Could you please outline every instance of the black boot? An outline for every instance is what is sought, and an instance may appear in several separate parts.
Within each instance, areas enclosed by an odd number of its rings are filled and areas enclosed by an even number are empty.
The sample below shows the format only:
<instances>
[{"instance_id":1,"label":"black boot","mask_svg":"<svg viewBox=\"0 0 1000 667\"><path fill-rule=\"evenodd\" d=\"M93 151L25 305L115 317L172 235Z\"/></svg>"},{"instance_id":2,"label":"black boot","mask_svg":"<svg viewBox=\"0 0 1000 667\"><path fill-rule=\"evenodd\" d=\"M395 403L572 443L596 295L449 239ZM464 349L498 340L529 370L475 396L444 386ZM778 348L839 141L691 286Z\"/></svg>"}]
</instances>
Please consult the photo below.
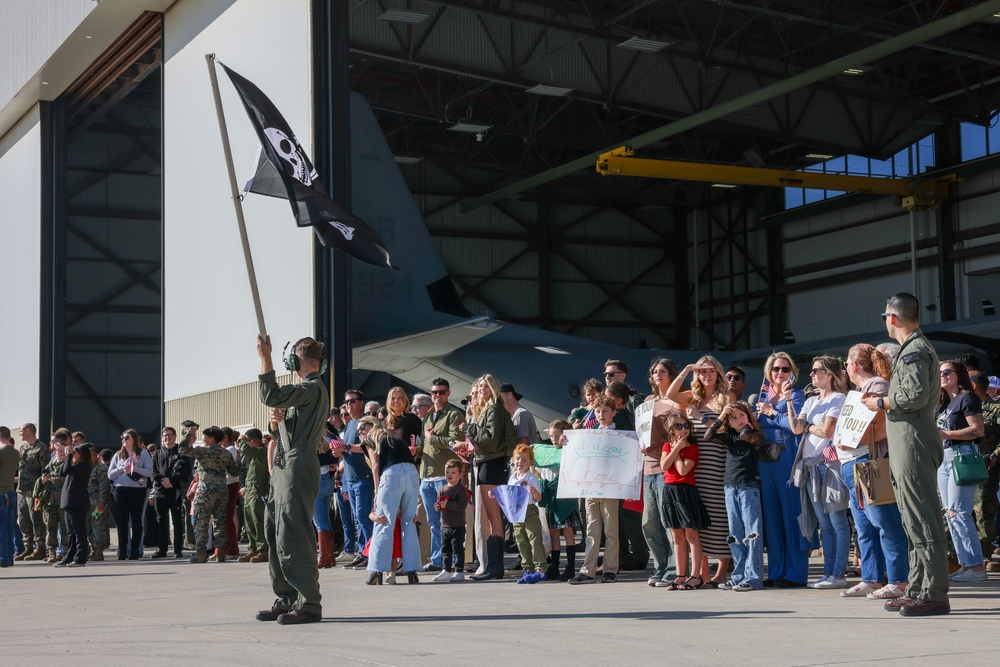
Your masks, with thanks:
<instances>
[{"instance_id":1,"label":"black boot","mask_svg":"<svg viewBox=\"0 0 1000 667\"><path fill-rule=\"evenodd\" d=\"M567 564L565 568L558 578L559 581L566 582L570 581L575 575L575 562L577 546L575 545L566 545L566 554Z\"/></svg>"},{"instance_id":2,"label":"black boot","mask_svg":"<svg viewBox=\"0 0 1000 667\"><path fill-rule=\"evenodd\" d=\"M478 581L493 579L502 579L504 574L503 553L504 543L502 537L496 536L489 537L485 546L485 556L486 566L484 572L472 576L471 579Z\"/></svg>"},{"instance_id":3,"label":"black boot","mask_svg":"<svg viewBox=\"0 0 1000 667\"><path fill-rule=\"evenodd\" d=\"M548 569L545 571L546 580L554 581L558 579L560 572L559 566L560 552L559 548L553 548L550 552Z\"/></svg>"}]
</instances>

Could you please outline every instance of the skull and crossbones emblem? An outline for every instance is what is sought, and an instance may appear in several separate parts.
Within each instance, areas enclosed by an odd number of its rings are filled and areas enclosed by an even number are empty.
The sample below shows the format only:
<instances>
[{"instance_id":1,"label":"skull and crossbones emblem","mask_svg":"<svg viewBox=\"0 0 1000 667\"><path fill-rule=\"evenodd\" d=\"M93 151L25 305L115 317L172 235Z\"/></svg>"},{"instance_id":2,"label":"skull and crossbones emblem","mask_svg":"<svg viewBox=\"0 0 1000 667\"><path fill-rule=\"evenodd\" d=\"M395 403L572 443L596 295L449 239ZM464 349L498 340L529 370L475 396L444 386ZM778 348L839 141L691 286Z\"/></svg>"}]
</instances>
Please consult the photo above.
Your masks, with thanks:
<instances>
[{"instance_id":1,"label":"skull and crossbones emblem","mask_svg":"<svg viewBox=\"0 0 1000 667\"><path fill-rule=\"evenodd\" d=\"M275 128L265 128L264 133L279 156L291 166L291 175L304 185L309 186L318 176L315 170L311 166L296 139Z\"/></svg>"}]
</instances>

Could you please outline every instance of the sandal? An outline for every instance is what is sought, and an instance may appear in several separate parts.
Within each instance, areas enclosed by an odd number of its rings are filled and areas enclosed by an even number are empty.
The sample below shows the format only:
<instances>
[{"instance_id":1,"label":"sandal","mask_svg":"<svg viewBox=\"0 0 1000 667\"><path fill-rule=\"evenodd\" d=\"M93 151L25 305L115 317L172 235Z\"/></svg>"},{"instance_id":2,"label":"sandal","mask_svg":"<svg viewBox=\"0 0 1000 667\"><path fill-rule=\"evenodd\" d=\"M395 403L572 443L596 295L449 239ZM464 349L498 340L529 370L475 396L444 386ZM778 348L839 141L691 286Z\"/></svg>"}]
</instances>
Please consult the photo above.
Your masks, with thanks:
<instances>
[{"instance_id":1,"label":"sandal","mask_svg":"<svg viewBox=\"0 0 1000 667\"><path fill-rule=\"evenodd\" d=\"M694 590L703 588L705 582L701 576L690 576L683 584L679 585L679 590ZM697 579L697 584L693 583Z\"/></svg>"},{"instance_id":2,"label":"sandal","mask_svg":"<svg viewBox=\"0 0 1000 667\"><path fill-rule=\"evenodd\" d=\"M718 589L720 584L715 581L710 579L710 580L704 582L699 588L706 589Z\"/></svg>"},{"instance_id":3,"label":"sandal","mask_svg":"<svg viewBox=\"0 0 1000 667\"><path fill-rule=\"evenodd\" d=\"M866 598L874 600L889 600L904 597L906 593L895 584L888 584L880 588L866 595Z\"/></svg>"},{"instance_id":4,"label":"sandal","mask_svg":"<svg viewBox=\"0 0 1000 667\"><path fill-rule=\"evenodd\" d=\"M667 590L674 591L681 590L685 590L685 584L691 579L687 578L681 579L681 577L678 577L668 584L664 582L664 586Z\"/></svg>"},{"instance_id":5,"label":"sandal","mask_svg":"<svg viewBox=\"0 0 1000 667\"><path fill-rule=\"evenodd\" d=\"M844 574L845 577L860 577L861 573L860 568L854 567L846 570Z\"/></svg>"}]
</instances>

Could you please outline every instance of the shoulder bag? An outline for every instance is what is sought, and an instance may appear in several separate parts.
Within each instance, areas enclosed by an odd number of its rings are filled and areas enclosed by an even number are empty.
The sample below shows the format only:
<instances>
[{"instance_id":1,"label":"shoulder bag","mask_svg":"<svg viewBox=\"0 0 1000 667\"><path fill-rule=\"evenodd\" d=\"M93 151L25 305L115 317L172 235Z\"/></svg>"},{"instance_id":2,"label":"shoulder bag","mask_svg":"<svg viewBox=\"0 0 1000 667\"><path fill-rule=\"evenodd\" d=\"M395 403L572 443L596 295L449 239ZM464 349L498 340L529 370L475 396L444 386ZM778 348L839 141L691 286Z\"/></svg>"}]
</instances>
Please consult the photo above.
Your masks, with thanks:
<instances>
[{"instance_id":1,"label":"shoulder bag","mask_svg":"<svg viewBox=\"0 0 1000 667\"><path fill-rule=\"evenodd\" d=\"M862 509L868 505L879 505L896 503L894 491L891 483L888 458L876 458L877 454L874 439L874 430L873 428L868 445L869 449L869 460L857 463L854 468L855 483L859 503Z\"/></svg>"},{"instance_id":2,"label":"shoulder bag","mask_svg":"<svg viewBox=\"0 0 1000 667\"><path fill-rule=\"evenodd\" d=\"M969 442L970 454L957 454L953 460L952 469L954 481L957 486L971 486L980 484L986 481L989 477L984 458ZM956 449L962 445L955 445Z\"/></svg>"}]
</instances>

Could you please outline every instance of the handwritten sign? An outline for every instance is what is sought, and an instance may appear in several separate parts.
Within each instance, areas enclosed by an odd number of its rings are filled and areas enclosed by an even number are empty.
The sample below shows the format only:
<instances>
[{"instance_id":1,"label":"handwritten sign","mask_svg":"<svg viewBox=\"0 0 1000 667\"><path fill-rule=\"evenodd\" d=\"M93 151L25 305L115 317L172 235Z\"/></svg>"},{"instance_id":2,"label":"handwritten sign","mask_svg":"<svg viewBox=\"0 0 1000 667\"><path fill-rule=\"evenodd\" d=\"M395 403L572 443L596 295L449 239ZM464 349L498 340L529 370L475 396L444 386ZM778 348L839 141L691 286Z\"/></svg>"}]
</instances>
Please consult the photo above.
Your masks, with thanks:
<instances>
[{"instance_id":1,"label":"handwritten sign","mask_svg":"<svg viewBox=\"0 0 1000 667\"><path fill-rule=\"evenodd\" d=\"M876 411L869 410L861 401L862 393L858 391L852 391L848 394L837 422L833 442L834 446L840 446L851 449L856 449L860 444L861 438L876 415Z\"/></svg>"},{"instance_id":2,"label":"handwritten sign","mask_svg":"<svg viewBox=\"0 0 1000 667\"><path fill-rule=\"evenodd\" d=\"M606 498L637 499L641 497L643 476L642 455L636 433L632 431L588 429L565 431L566 442L562 449L558 494L558 498Z\"/></svg>"},{"instance_id":3,"label":"handwritten sign","mask_svg":"<svg viewBox=\"0 0 1000 667\"><path fill-rule=\"evenodd\" d=\"M645 450L650 447L651 437L651 432L654 410L656 404L655 401L648 401L636 406L634 412L637 438L641 449Z\"/></svg>"},{"instance_id":4,"label":"handwritten sign","mask_svg":"<svg viewBox=\"0 0 1000 667\"><path fill-rule=\"evenodd\" d=\"M535 468L555 468L560 465L562 450L552 445L540 444L533 444L533 448L535 464Z\"/></svg>"}]
</instances>

